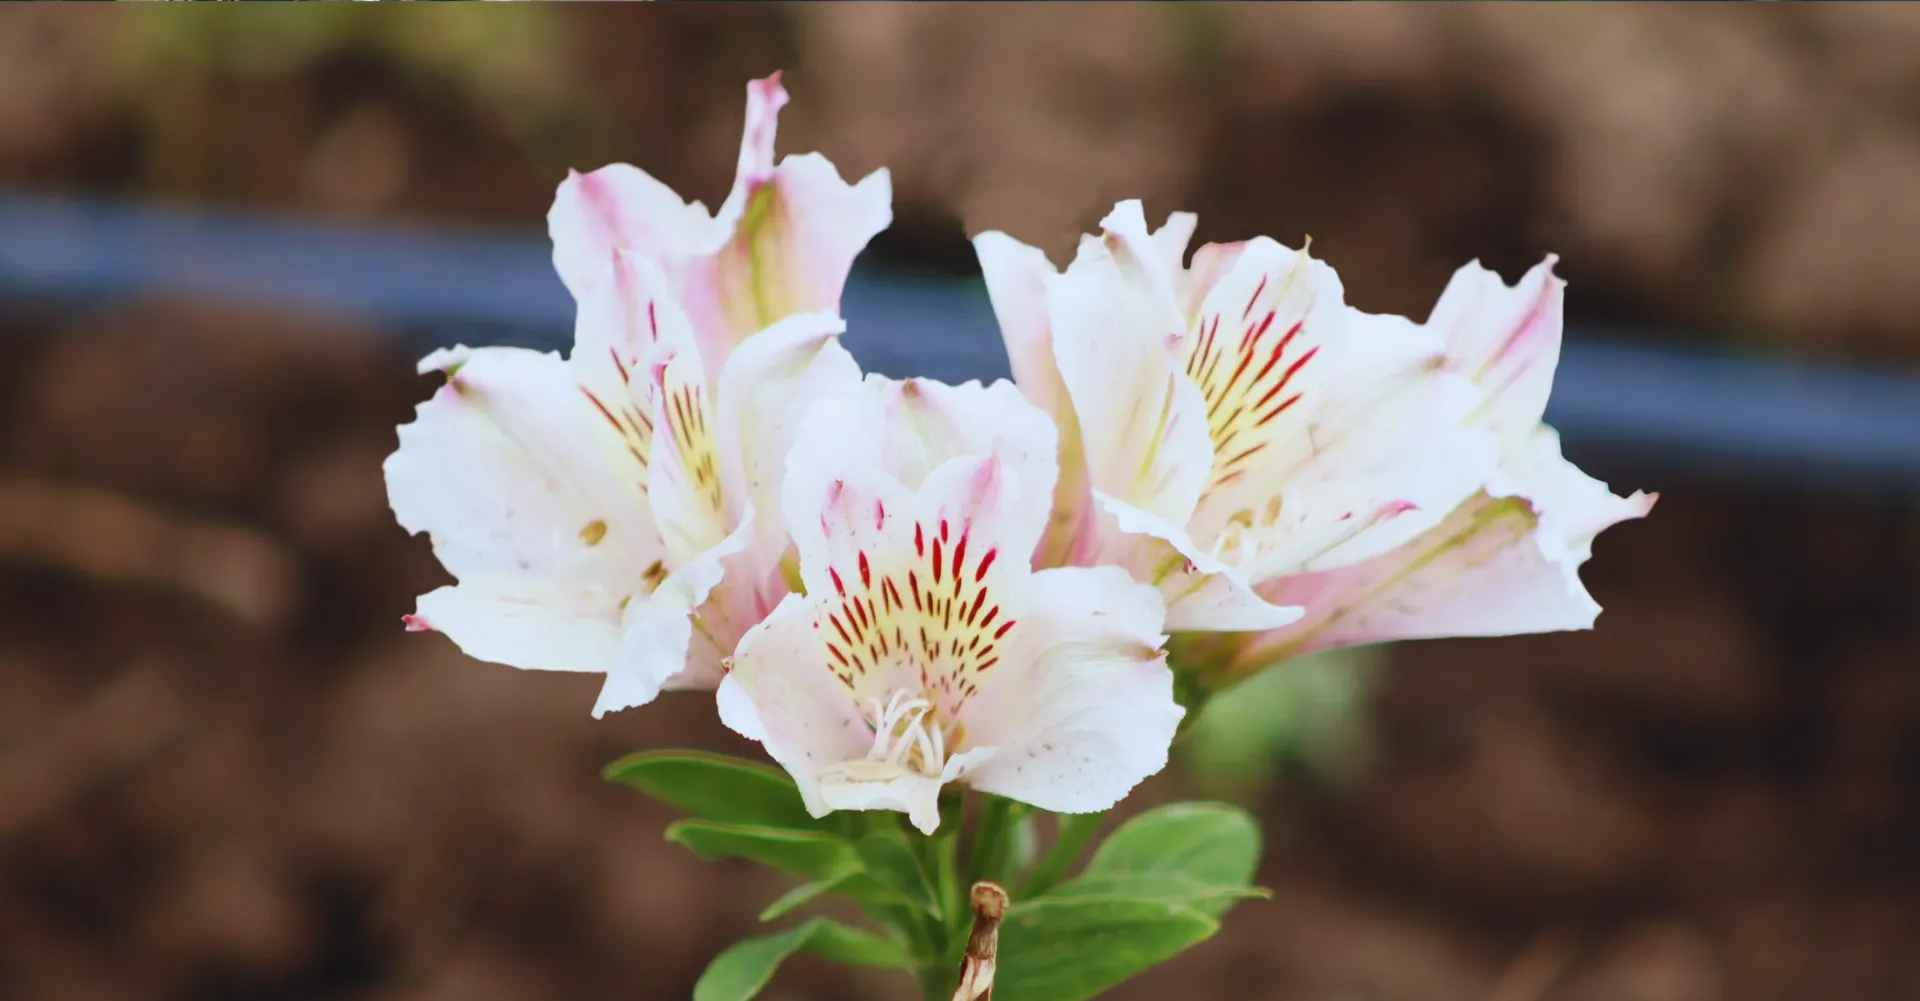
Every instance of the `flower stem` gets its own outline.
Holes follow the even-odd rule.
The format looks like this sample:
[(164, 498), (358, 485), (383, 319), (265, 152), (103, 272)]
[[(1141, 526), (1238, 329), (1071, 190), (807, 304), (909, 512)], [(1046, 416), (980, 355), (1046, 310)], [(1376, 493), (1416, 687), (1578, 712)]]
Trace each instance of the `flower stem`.
[(983, 800), (970, 853), (967, 879), (969, 884), (984, 879), (998, 879), (1005, 855), (1013, 802), (1002, 797), (986, 795)]

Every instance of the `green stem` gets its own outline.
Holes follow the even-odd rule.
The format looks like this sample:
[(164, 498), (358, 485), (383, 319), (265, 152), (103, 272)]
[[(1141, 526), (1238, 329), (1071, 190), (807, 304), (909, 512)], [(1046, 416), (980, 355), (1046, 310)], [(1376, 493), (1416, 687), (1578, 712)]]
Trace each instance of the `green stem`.
[(1018, 894), (1019, 899), (1028, 899), (1043, 893), (1061, 880), (1087, 843), (1097, 831), (1104, 818), (1104, 813), (1064, 814), (1059, 816), (1058, 829), (1054, 841)]
[(1013, 802), (1002, 797), (988, 795), (984, 798), (969, 859), (967, 886), (978, 880), (999, 877), (1007, 843)]

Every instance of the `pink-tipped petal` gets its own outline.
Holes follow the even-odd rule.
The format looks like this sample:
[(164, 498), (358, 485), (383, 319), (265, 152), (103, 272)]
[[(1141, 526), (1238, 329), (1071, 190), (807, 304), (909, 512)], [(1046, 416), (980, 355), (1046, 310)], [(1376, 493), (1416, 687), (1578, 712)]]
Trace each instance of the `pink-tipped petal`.
[(1551, 389), (1562, 340), (1562, 319), (1565, 283), (1551, 272), (1557, 259), (1550, 256), (1509, 287), (1497, 274), (1473, 262), (1456, 272), (1434, 308), (1427, 326), (1443, 339), (1449, 361), (1476, 384), (1486, 398), (1474, 420), (1509, 442), (1524, 438), (1540, 423)]
[(1656, 498), (1643, 492), (1620, 498), (1560, 457), (1556, 435), (1543, 428), (1532, 437), (1522, 461), (1510, 462), (1494, 485), (1451, 512), (1446, 520), (1406, 545), (1362, 563), (1335, 570), (1292, 576), (1261, 588), (1269, 599), (1303, 605), (1309, 612), (1301, 622), (1262, 636), (1237, 653), (1226, 675), (1239, 677), (1288, 658), (1328, 648), (1395, 640), (1457, 636), (1497, 636), (1591, 628), (1600, 609), (1579, 579), (1578, 568), (1590, 557), (1592, 540), (1609, 526), (1648, 514)]

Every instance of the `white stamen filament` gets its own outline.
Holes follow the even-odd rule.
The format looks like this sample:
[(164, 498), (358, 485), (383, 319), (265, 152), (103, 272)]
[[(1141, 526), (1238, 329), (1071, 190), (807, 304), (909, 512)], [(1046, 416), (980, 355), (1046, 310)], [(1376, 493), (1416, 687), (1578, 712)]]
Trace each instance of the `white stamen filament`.
[[(875, 737), (866, 759), (915, 770), (925, 774), (938, 775), (945, 764), (945, 737), (933, 714), (934, 704), (925, 697), (912, 697), (904, 690), (896, 690), (883, 705), (877, 697), (866, 700)], [(913, 760), (917, 751), (918, 761)]]

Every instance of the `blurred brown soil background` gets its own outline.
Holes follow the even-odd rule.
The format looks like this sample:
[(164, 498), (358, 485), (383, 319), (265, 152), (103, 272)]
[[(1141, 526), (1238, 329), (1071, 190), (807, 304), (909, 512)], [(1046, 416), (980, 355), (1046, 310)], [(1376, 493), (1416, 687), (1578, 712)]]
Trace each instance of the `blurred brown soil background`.
[[(966, 233), (996, 226), (1062, 255), (1118, 196), (1201, 212), (1203, 238), (1310, 234), (1363, 307), (1421, 313), (1455, 265), (1477, 255), (1511, 275), (1549, 249), (1563, 255), (1572, 315), (1818, 358), (1909, 362), (1920, 353), (1920, 290), (1910, 254), (1920, 199), (1920, 10), (1876, 5), (1729, 7), (964, 7), (924, 6), (360, 7), (0, 8), (0, 180), (34, 188), (373, 221), (536, 228), (563, 169), (630, 160), (712, 205), (725, 195), (746, 79), (784, 66), (793, 97), (782, 148), (825, 150), (848, 175), (893, 169), (898, 223), (873, 253), (896, 262), (964, 271)], [(430, 384), (378, 330), (210, 304), (144, 301), (57, 314), (0, 309), (0, 998), (28, 1001), (685, 997), (702, 967), (783, 885), (747, 866), (701, 865), (658, 836), (669, 815), (596, 779), (599, 765), (636, 747), (690, 745), (746, 752), (693, 696), (592, 722), (593, 679), (525, 674), (465, 660), (442, 638), (401, 633), (396, 618), (442, 574), (388, 513), (378, 464)], [(1655, 516), (1604, 536), (1586, 576), (1606, 612), (1596, 633), (1406, 645), (1395, 650), (1368, 705), (1373, 767), (1345, 785), (1296, 776), (1260, 795), (1275, 901), (1241, 906), (1218, 940), (1115, 996), (1316, 1001), (1754, 1001), (1920, 997), (1920, 520), (1910, 496), (1756, 489), (1638, 470), (1623, 457), (1615, 485), (1663, 490)], [(905, 984), (798, 960), (765, 995), (787, 1000), (901, 997)], [(1192, 793), (1195, 777), (1176, 768), (1142, 788), (1142, 802)]]

